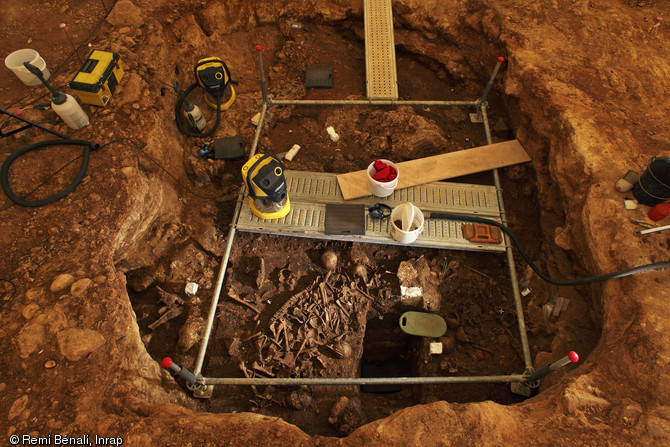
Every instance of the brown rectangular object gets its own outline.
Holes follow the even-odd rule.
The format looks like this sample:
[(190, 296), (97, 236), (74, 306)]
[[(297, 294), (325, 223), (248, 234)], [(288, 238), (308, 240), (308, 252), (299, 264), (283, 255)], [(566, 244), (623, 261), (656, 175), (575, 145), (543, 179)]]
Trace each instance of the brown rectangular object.
[(502, 237), (500, 229), (494, 226), (483, 224), (474, 224), (462, 223), (462, 233), (464, 238), (472, 242), (481, 243), (494, 243), (498, 244), (502, 241)]
[[(517, 139), (503, 142), (404, 162), (396, 163), (399, 171), (399, 177), (396, 189), (404, 188), (494, 169), (530, 161), (530, 158)], [(344, 200), (354, 199), (371, 195), (366, 170), (362, 170), (344, 174), (336, 175)]]

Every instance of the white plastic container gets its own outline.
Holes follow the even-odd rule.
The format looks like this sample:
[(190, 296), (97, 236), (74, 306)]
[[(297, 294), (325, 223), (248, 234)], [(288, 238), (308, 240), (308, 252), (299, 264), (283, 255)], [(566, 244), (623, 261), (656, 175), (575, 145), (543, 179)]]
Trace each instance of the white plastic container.
[(386, 197), (391, 195), (396, 187), (398, 183), (399, 175), (399, 171), (397, 167), (394, 163), (390, 161), (385, 159), (379, 160), (389, 165), (396, 169), (397, 174), (395, 179), (389, 182), (379, 182), (371, 177), (377, 173), (374, 167), (374, 161), (369, 165), (367, 169), (367, 174), (369, 186), (371, 192), (374, 196), (381, 197)]
[(636, 172), (629, 170), (622, 178), (617, 181), (615, 185), (615, 189), (619, 192), (625, 192), (630, 191), (639, 180), (640, 176)]
[(416, 240), (423, 230), (424, 222), (424, 216), (420, 209), (411, 203), (407, 202), (396, 207), (392, 210), (390, 218), (391, 222), (391, 236), (397, 241), (406, 244), (412, 243)]
[(26, 86), (34, 86), (41, 85), (41, 81), (26, 68), (22, 63), (27, 62), (35, 66), (40, 69), (45, 80), (49, 80), (50, 73), (46, 66), (46, 62), (40, 56), (37, 51), (30, 49), (20, 49), (9, 54), (5, 59), (5, 64)]
[(59, 92), (51, 98), (51, 106), (52, 108), (66, 124), (69, 127), (75, 130), (83, 128), (89, 124), (89, 119), (87, 115), (76, 100), (71, 95), (60, 92)]
[(206, 126), (206, 120), (201, 111), (199, 107), (193, 104), (190, 104), (190, 111), (188, 106), (184, 108), (183, 113), (191, 126), (195, 126), (200, 133)]

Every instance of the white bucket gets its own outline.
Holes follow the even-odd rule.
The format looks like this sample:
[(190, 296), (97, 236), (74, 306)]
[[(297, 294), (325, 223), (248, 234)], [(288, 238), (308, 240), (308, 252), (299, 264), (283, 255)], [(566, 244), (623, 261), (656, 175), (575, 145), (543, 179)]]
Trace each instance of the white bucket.
[(28, 70), (22, 63), (27, 62), (35, 66), (40, 69), (45, 80), (49, 80), (50, 73), (46, 66), (46, 63), (36, 50), (29, 49), (20, 49), (8, 55), (5, 59), (5, 64), (26, 86), (36, 86), (41, 84), (41, 81)]
[(369, 187), (371, 192), (374, 196), (381, 197), (385, 197), (390, 196), (393, 192), (398, 183), (399, 175), (399, 171), (397, 167), (394, 163), (390, 161), (385, 159), (379, 160), (395, 168), (397, 173), (397, 175), (395, 179), (389, 182), (379, 182), (372, 178), (372, 177), (376, 172), (373, 161), (367, 168), (367, 174), (369, 183)]
[(424, 216), (420, 209), (411, 203), (407, 202), (397, 206), (392, 210), (390, 218), (391, 220), (391, 235), (396, 241), (407, 244), (414, 242), (422, 232), (424, 224)]

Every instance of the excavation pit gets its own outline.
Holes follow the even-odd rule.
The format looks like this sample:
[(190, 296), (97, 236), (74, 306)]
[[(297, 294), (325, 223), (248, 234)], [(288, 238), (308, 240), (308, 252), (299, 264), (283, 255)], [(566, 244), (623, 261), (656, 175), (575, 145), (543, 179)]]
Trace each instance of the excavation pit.
[[(144, 24), (100, 25), (103, 35), (92, 44), (121, 53), (129, 68), (108, 109), (89, 110), (95, 128), (81, 130), (76, 136), (105, 143), (122, 136), (141, 140), (150, 160), (128, 142), (114, 143), (93, 155), (88, 178), (56, 207), (6, 212), (7, 226), (0, 238), (8, 248), (1, 275), (16, 284), (17, 295), (3, 302), (3, 350), (12, 360), (0, 387), (0, 399), (9, 412), (7, 433), (123, 433), (129, 446), (155, 443), (169, 433), (175, 446), (190, 442), (254, 444), (436, 444), (448, 438), (465, 444), (548, 443), (563, 435), (567, 441), (626, 443), (665, 436), (665, 347), (657, 335), (665, 332), (663, 274), (653, 272), (596, 285), (562, 288), (544, 284), (515, 256), (520, 285), (531, 292), (521, 297), (533, 366), (537, 369), (575, 349), (584, 364), (562, 369), (542, 380), (538, 395), (523, 402), (503, 384), (406, 385), (392, 393), (373, 393), (364, 386), (259, 387), (259, 399), (248, 386), (215, 386), (209, 400), (194, 399), (192, 391), (159, 367), (165, 355), (193, 370), (239, 190), (241, 161), (210, 162), (196, 158), (197, 148), (174, 129), (171, 78), (190, 83), (193, 58), (219, 52), (240, 82), (236, 105), (226, 112), (221, 135), (242, 134), (248, 150), (255, 134), (248, 120), (261, 109), (254, 44), (263, 44), (270, 96), (276, 99), (360, 99), (365, 97), (362, 10), (354, 3), (309, 6), (306, 12), (263, 3), (264, 10), (254, 15), (254, 4), (165, 4), (145, 1), (131, 18)], [(609, 190), (621, 173), (665, 149), (663, 118), (668, 110), (645, 93), (664, 89), (652, 74), (665, 70), (660, 53), (666, 44), (642, 26), (650, 9), (582, 2), (556, 8), (493, 2), (463, 2), (448, 12), (436, 1), (417, 6), (395, 1), (395, 37), (401, 99), (478, 99), (499, 54), (509, 59), (499, 72), (487, 109), (493, 138), (521, 140), (534, 161), (499, 171), (509, 224), (533, 259), (556, 278), (576, 278), (662, 260), (667, 242), (662, 233), (635, 239), (629, 217), (645, 211), (618, 213), (619, 195)], [(352, 250), (368, 251), (370, 277), (378, 276), (390, 299), (399, 294), (400, 263), (423, 264), (439, 279), (440, 315), (458, 322), (463, 331), (449, 328), (446, 375), (520, 374), (524, 368), (504, 255), (335, 242), (237, 232), (202, 372), (207, 377), (243, 377), (238, 361), (252, 369), (258, 349), (251, 338), (295, 294), (326, 278), (319, 257), (324, 250), (336, 251), (343, 263), (337, 275), (351, 274)], [(481, 125), (469, 121), (470, 108), (396, 107), (326, 108), (273, 106), (259, 145), (261, 152), (284, 152), (300, 139), (306, 142), (289, 169), (338, 173), (364, 168), (375, 155), (402, 160), (487, 144)], [(315, 346), (326, 365), (344, 361), (347, 366), (324, 368), (315, 356), (311, 368), (348, 377), (369, 377), (370, 350), (390, 328), (374, 326), (392, 318), (367, 310), (357, 329), (349, 361), (325, 346)], [(390, 340), (390, 347), (376, 359), (382, 371), (412, 366), (401, 375), (429, 377), (446, 374), (423, 341)], [(15, 166), (12, 179), (24, 194), (48, 177), (48, 168), (71, 155), (56, 151), (28, 156)], [(333, 66), (333, 89), (318, 91), (304, 88), (304, 72), (311, 66)], [(60, 40), (45, 32), (31, 43), (55, 68), (63, 49)], [(156, 287), (183, 300), (181, 314), (152, 330), (148, 326), (167, 312)], [(277, 292), (254, 297), (263, 258), (267, 282), (277, 285)], [(41, 3), (33, 15), (43, 30), (59, 8)], [(5, 75), (4, 106), (27, 93)], [(45, 192), (57, 190), (72, 177), (73, 166), (58, 172)], [(11, 6), (2, 36), (17, 28), (16, 13), (25, 6)], [(450, 181), (493, 185), (489, 172)], [(227, 295), (233, 281), (243, 285), (238, 298), (261, 310), (260, 314)], [(609, 62), (636, 53), (641, 70)], [(67, 82), (65, 71), (78, 69), (75, 56), (53, 78)], [(337, 145), (331, 145), (325, 126), (332, 125), (342, 137)], [(58, 288), (64, 272), (74, 276), (77, 287)], [(155, 161), (201, 197), (193, 196), (155, 165)], [(48, 121), (51, 112), (27, 109), (29, 117)], [(194, 297), (184, 294), (184, 286), (194, 280), (201, 286)], [(70, 26), (89, 22), (70, 7)], [(442, 272), (445, 262), (458, 261), (457, 275)], [(570, 58), (553, 42), (574, 42)], [(333, 406), (343, 407), (334, 425), (327, 421)], [(568, 300), (567, 308), (553, 316), (551, 306)], [(74, 340), (81, 340), (86, 350), (73, 352)], [(49, 418), (35, 417), (39, 408), (48, 408)], [(392, 350), (411, 352), (398, 362)], [(141, 2), (118, 1), (126, 9)], [(23, 143), (6, 139), (13, 151)], [(104, 7), (91, 3), (88, 15)]]
[[(206, 354), (202, 358), (202, 375), (212, 383), (212, 397), (196, 402), (199, 409), (214, 412), (248, 411), (282, 418), (312, 435), (343, 436), (362, 425), (419, 403), (492, 401), (507, 405), (523, 401), (523, 397), (511, 392), (509, 382), (485, 378), (524, 374), (525, 366), (513, 295), (503, 255), (304, 239), (237, 231), (233, 244)], [(285, 162), (290, 169), (320, 172), (349, 172), (366, 166), (370, 159), (386, 156), (401, 161), (487, 144), (485, 128), (469, 119), (476, 107), (397, 106), (320, 106), (295, 104), (270, 107), (259, 134), (258, 150), (278, 153), (298, 142), (303, 148), (295, 160)], [(184, 308), (186, 315), (153, 331), (140, 321), (140, 328), (151, 355), (158, 360), (169, 352), (188, 369), (197, 368), (213, 280), (211, 270), (205, 287), (201, 287), (196, 302)], [(445, 92), (456, 102), (458, 94), (480, 93), (479, 79), (455, 81), (443, 71), (431, 71), (425, 57), (405, 50), (398, 53), (400, 94), (410, 99), (430, 100), (430, 94)], [(509, 218), (522, 232), (520, 236), (530, 253), (538, 254), (541, 241), (532, 237), (539, 224), (538, 205), (534, 190), (537, 174), (528, 166), (520, 165), (501, 170)], [(270, 91), (332, 101), (345, 92), (357, 92), (365, 73), (347, 77), (335, 70), (334, 89), (316, 91), (302, 87), (299, 66), (291, 58), (308, 52), (308, 42), (297, 51), (294, 39), (287, 39), (270, 66)], [(541, 314), (552, 290), (534, 278), (531, 295), (523, 297), (530, 348), (533, 354), (554, 351), (562, 327), (575, 317), (583, 323), (583, 313), (567, 313), (559, 318)], [(331, 25), (304, 22), (299, 30), (315, 42), (338, 40), (332, 48), (349, 48), (345, 54), (322, 45), (314, 62), (336, 61), (343, 67), (356, 66), (362, 47), (354, 32), (337, 33)], [(401, 332), (397, 318), (406, 310), (428, 310), (442, 315), (450, 324), (447, 332), (440, 340), (409, 336)], [(390, 378), (388, 384), (295, 385), (259, 385), (252, 387), (213, 382), (242, 378)], [(514, 137), (509, 124), (517, 118), (504, 115), (504, 101), (495, 89), (488, 101), (495, 142)], [(400, 295), (398, 273), (401, 267), (413, 269), (430, 290), (423, 298), (403, 299)], [(465, 377), (462, 383), (430, 384), (392, 383), (396, 377)], [(486, 172), (454, 179), (455, 183), (494, 185), (494, 177)], [(333, 251), (339, 260), (336, 270), (325, 270), (319, 259), (325, 250)], [(333, 122), (344, 137), (336, 145), (322, 129)], [(589, 320), (583, 340), (597, 340), (597, 323)], [(328, 412), (345, 396), (348, 402), (335, 419)], [(429, 342), (443, 344), (443, 354), (429, 354)], [(529, 285), (532, 275), (521, 262), (516, 267)], [(354, 265), (365, 265), (366, 279), (352, 273)], [(591, 307), (586, 300), (574, 300), (573, 310)], [(593, 344), (581, 342), (579, 349), (588, 353)], [(146, 298), (132, 300), (137, 312)], [(180, 332), (177, 340), (159, 334)], [(179, 273), (194, 278), (196, 271)], [(155, 336), (165, 343), (156, 347)], [(166, 283), (175, 284), (174, 278), (166, 277)]]

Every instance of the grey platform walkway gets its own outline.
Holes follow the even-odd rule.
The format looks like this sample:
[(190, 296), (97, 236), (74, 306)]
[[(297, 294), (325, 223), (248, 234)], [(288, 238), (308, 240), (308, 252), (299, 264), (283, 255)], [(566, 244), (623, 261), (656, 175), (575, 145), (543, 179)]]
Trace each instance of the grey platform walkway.
[[(438, 182), (397, 190), (388, 198), (380, 198), (371, 196), (353, 200), (344, 201), (335, 174), (298, 171), (285, 171), (291, 208), (290, 212), (285, 218), (268, 220), (258, 218), (252, 213), (247, 199), (243, 202), (236, 228), (241, 231), (337, 240), (400, 245), (390, 235), (390, 219), (374, 219), (369, 216), (367, 206), (377, 203), (385, 203), (392, 208), (404, 202), (411, 202), (418, 207), (426, 214), (432, 212), (446, 212), (487, 217), (499, 221), (500, 217), (495, 186), (474, 185), (444, 182)], [(493, 244), (473, 243), (463, 238), (461, 227), (462, 222), (454, 221), (426, 219), (423, 231), (413, 246), (476, 251), (505, 252), (505, 243)], [(345, 204), (361, 204), (365, 209), (365, 235), (325, 235), (326, 204)]]

